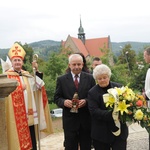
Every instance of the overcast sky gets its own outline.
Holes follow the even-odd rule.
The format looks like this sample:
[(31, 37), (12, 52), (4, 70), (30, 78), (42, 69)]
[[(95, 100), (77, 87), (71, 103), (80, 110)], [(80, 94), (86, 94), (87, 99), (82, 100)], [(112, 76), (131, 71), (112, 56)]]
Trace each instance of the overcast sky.
[(150, 42), (150, 9), (149, 0), (84, 0), (3, 0), (0, 4), (0, 48), (8, 48), (12, 46), (15, 41), (20, 41), (22, 44), (27, 43), (27, 44), (43, 40), (51, 40), (58, 41), (65, 40), (69, 34), (74, 37), (77, 37), (78, 31), (80, 24), (80, 17), (81, 15), (82, 24), (87, 39), (95, 38), (104, 37), (110, 36), (112, 42), (124, 42), (129, 41), (146, 42)]

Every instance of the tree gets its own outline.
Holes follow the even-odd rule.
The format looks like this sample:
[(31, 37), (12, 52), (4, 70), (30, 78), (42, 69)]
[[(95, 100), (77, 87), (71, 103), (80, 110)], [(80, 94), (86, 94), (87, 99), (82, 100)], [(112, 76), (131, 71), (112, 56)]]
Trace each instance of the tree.
[(130, 44), (128, 44), (124, 46), (124, 49), (123, 47), (120, 55), (118, 58), (119, 62), (119, 63), (124, 64), (126, 64), (126, 68), (128, 69), (128, 74), (131, 75), (135, 64), (136, 64), (136, 55), (135, 51), (130, 48), (132, 48)]
[(112, 81), (120, 83), (125, 86), (129, 84), (130, 84), (129, 76), (128, 75), (128, 71), (126, 67), (125, 68), (126, 64), (117, 64), (119, 65), (110, 66), (112, 73), (111, 79)]
[(100, 48), (100, 51), (104, 54), (101, 58), (103, 63), (106, 64), (110, 65), (111, 66), (115, 65), (114, 64), (113, 54), (111, 50), (112, 49), (108, 49), (104, 47), (105, 48)]
[(124, 46), (121, 51), (120, 55), (117, 57), (119, 58), (115, 57), (115, 64), (114, 66), (110, 66), (112, 71), (112, 81), (115, 81), (120, 83), (125, 86), (127, 85), (131, 87), (132, 87), (133, 83), (135, 80), (134, 81), (135, 76), (134, 69), (135, 68), (137, 67), (136, 60), (136, 54), (134, 50), (132, 50), (132, 48), (130, 44), (128, 44)]
[(56, 80), (58, 76), (64, 74), (67, 67), (67, 65), (68, 57), (67, 57), (63, 54), (56, 52), (55, 52), (51, 54), (48, 60), (45, 64), (45, 66), (43, 66), (44, 70), (43, 69), (44, 73), (44, 80), (46, 84), (46, 88), (48, 96), (51, 101), (53, 101), (53, 98), (56, 86)]
[(143, 59), (143, 52), (144, 51), (140, 52), (136, 55), (136, 65), (134, 66), (133, 73), (132, 84), (131, 82), (132, 88), (139, 90), (140, 91), (142, 91), (144, 88), (144, 82), (147, 70), (149, 66), (148, 63), (147, 65)]
[(32, 47), (31, 47), (27, 44), (23, 45), (22, 46), (24, 50), (25, 50), (26, 54), (24, 61), (24, 69), (30, 71), (28, 72), (32, 72), (33, 69), (31, 64), (33, 60), (33, 55), (34, 51), (33, 51)]

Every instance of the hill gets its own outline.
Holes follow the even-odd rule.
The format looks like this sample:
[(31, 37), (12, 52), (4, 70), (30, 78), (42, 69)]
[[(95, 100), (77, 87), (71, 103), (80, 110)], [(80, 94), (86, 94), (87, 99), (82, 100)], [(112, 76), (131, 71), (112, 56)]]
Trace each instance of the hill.
[(149, 46), (150, 46), (150, 42), (135, 42), (130, 41), (126, 42), (112, 42), (112, 49), (113, 53), (117, 56), (119, 55), (121, 50), (125, 45), (130, 44), (132, 46), (132, 50), (133, 50), (137, 53), (139, 53), (141, 51), (142, 52), (144, 48), (144, 47)]
[[(50, 40), (42, 40), (44, 41), (40, 41), (31, 43), (27, 43), (34, 51), (35, 54), (36, 52), (39, 56), (41, 58), (45, 60), (47, 60), (48, 57), (51, 52), (55, 52), (59, 51), (61, 43), (62, 42)], [(0, 49), (0, 58), (4, 59), (4, 60), (6, 59), (6, 55), (8, 54), (9, 49)]]
[(41, 41), (28, 44), (30, 46), (31, 46), (34, 51), (35, 54), (36, 52), (39, 56), (41, 58), (45, 60), (47, 60), (49, 55), (50, 55), (51, 52), (58, 52), (60, 49), (61, 42), (50, 40), (43, 40), (45, 41)]
[[(45, 60), (47, 60), (50, 53), (52, 52), (56, 52), (60, 50), (61, 41), (60, 43), (60, 41), (46, 40), (42, 40), (44, 41), (40, 41), (27, 44), (32, 47), (35, 53), (39, 54), (39, 58), (40, 57)], [(111, 42), (112, 44), (112, 49), (113, 53), (117, 56), (120, 55), (120, 52), (123, 47), (127, 44), (131, 44), (132, 48), (133, 51), (134, 49), (136, 53), (140, 52), (141, 50), (142, 52), (145, 46), (150, 46), (150, 42), (135, 42), (129, 41), (127, 42)], [(5, 61), (6, 57), (7, 53), (8, 53), (9, 49), (0, 49), (0, 57), (4, 59)]]

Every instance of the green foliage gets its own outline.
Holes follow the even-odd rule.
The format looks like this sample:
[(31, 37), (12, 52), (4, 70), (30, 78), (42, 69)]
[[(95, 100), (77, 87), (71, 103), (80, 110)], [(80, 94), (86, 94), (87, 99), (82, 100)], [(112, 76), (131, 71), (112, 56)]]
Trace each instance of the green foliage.
[(125, 86), (130, 83), (130, 80), (128, 75), (128, 71), (126, 67), (126, 64), (118, 64), (120, 65), (115, 65), (110, 67), (112, 72), (111, 80), (115, 82), (121, 83), (121, 84)]
[[(134, 50), (130, 44), (126, 44), (121, 50), (121, 54), (120, 52), (118, 56), (113, 53), (108, 49), (105, 51), (105, 55), (101, 58), (103, 63), (111, 67), (112, 73), (111, 80), (115, 82), (118, 82), (125, 86), (126, 85), (128, 85), (135, 90), (141, 91), (143, 89), (145, 77), (148, 65), (144, 63), (143, 56), (143, 50), (138, 53)], [(39, 55), (38, 64), (39, 71), (43, 72), (44, 76), (43, 80), (44, 80), (47, 93), (49, 101), (50, 101), (50, 108), (52, 109), (58, 107), (54, 104), (53, 103), (53, 99), (56, 87), (56, 83), (57, 77), (64, 74), (65, 73), (68, 66), (68, 54), (70, 54), (70, 51), (62, 50), (61, 49), (56, 51), (51, 49), (50, 50), (48, 46), (46, 50), (41, 50), (41, 48), (45, 46), (47, 44), (45, 43), (40, 45), (40, 48), (39, 50), (36, 42), (35, 45), (29, 45), (27, 44), (23, 45), (20, 43), (18, 44), (22, 45), (26, 52), (26, 56), (24, 62), (24, 68), (31, 73), (33, 72), (31, 62), (32, 64), (33, 54), (38, 52)], [(114, 59), (114, 65), (111, 65), (112, 59), (113, 57)], [(90, 62), (87, 61), (88, 66), (91, 66)], [(53, 45), (50, 47), (55, 49), (55, 45)], [(0, 67), (0, 72), (2, 72), (1, 65)], [(143, 68), (139, 68), (139, 66), (143, 66)], [(5, 60), (6, 58), (6, 54), (4, 59)], [(58, 46), (58, 43), (55, 44)]]
[(55, 80), (59, 74), (60, 75), (61, 75), (65, 73), (65, 69), (67, 68), (68, 60), (68, 59), (65, 55), (57, 53), (52, 53), (49, 58), (49, 59), (46, 64), (47, 64), (46, 66), (46, 70), (48, 70), (44, 73), (47, 75), (50, 75), (53, 80)]
[(136, 55), (135, 51), (130, 48), (132, 48), (130, 44), (126, 45), (125, 46), (122, 50), (122, 52), (120, 56), (118, 58), (121, 64), (122, 63), (126, 63), (129, 71), (132, 71), (133, 69), (133, 67), (136, 63), (136, 57), (135, 57)]
[(130, 44), (126, 44), (125, 47), (122, 48), (122, 52), (118, 57), (115, 57), (115, 64), (112, 68), (111, 66), (112, 74), (112, 81), (115, 81), (120, 83), (124, 85), (128, 85), (129, 86), (135, 90), (137, 90), (141, 92), (144, 87), (144, 82), (147, 69), (147, 65), (143, 59), (143, 52), (139, 52), (137, 55), (135, 52), (132, 48)]
[(137, 90), (142, 92), (143, 88), (144, 90), (144, 84), (146, 83), (144, 83), (146, 75), (147, 69), (148, 69), (148, 65), (147, 64), (143, 65), (143, 68), (139, 68), (137, 64), (136, 67), (134, 69), (133, 74), (131, 78), (131, 82), (132, 80), (131, 84), (131, 88), (136, 89), (137, 89)]
[(45, 40), (43, 41), (35, 42), (30, 44), (31, 47), (33, 48), (34, 52), (38, 54), (40, 58), (41, 58), (47, 61), (48, 60), (48, 56), (52, 53), (55, 52), (59, 52), (60, 48), (61, 42), (59, 42), (51, 40)]
[(47, 76), (43, 75), (45, 76), (44, 79), (46, 90), (48, 98), (50, 102), (53, 102), (54, 93), (55, 93), (56, 84), (56, 80), (54, 80), (50, 77), (52, 76)]
[(105, 49), (100, 49), (102, 53), (103, 51), (104, 54), (101, 58), (102, 62), (105, 64), (112, 66), (114, 65), (113, 54), (111, 50), (109, 49), (103, 48)]
[(50, 103), (49, 106), (50, 110), (58, 108), (58, 106), (54, 103)]
[(52, 101), (53, 101), (53, 97), (55, 92), (56, 85), (56, 81), (57, 77), (65, 73), (65, 69), (66, 69), (68, 63), (68, 59), (65, 55), (57, 53), (52, 53), (49, 58), (49, 59), (45, 64), (44, 69), (45, 67), (44, 74), (44, 80), (46, 84), (46, 88), (49, 100)]
[(112, 50), (115, 56), (119, 56), (121, 52), (121, 50), (120, 52), (121, 48), (125, 46), (126, 45), (130, 44), (135, 51), (136, 53), (137, 54), (143, 50), (147, 45), (150, 45), (150, 43), (146, 42), (132, 42), (128, 41), (130, 42), (114, 42), (110, 43), (112, 44)]

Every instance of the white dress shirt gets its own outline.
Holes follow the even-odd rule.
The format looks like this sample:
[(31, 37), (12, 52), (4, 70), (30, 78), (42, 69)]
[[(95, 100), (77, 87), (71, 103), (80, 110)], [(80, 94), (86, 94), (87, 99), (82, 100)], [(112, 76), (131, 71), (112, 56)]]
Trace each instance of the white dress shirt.
[(150, 67), (147, 71), (145, 81), (145, 92), (146, 96), (150, 99)]

